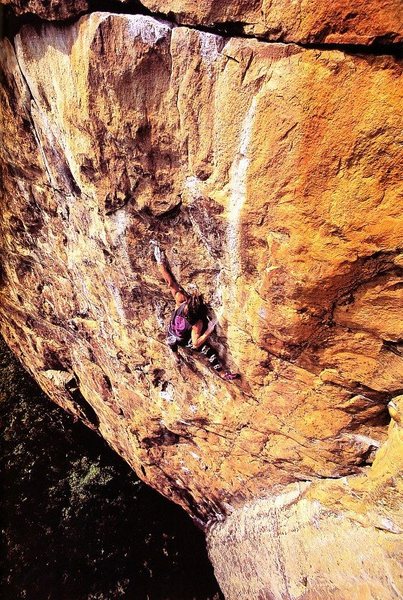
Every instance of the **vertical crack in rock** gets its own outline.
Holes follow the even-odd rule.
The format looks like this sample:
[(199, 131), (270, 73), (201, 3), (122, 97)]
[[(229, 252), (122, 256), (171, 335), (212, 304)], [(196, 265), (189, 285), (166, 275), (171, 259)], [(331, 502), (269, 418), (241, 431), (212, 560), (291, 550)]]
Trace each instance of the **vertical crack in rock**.
[[(100, 12), (129, 15), (141, 15), (168, 21), (174, 26), (185, 26), (199, 31), (230, 38), (256, 39), (262, 42), (286, 44), (297, 44), (304, 48), (324, 50), (339, 49), (347, 53), (361, 53), (374, 55), (385, 54), (401, 56), (403, 44), (403, 26), (399, 0), (389, 3), (388, 12), (384, 11), (385, 19), (382, 23), (382, 11), (377, 3), (373, 0), (373, 7), (363, 3), (355, 12), (348, 11), (349, 6), (342, 7), (346, 15), (326, 13), (328, 7), (323, 6), (321, 11), (315, 10), (306, 19), (308, 27), (315, 27), (315, 32), (302, 26), (301, 14), (309, 7), (294, 6), (289, 14), (284, 9), (284, 5), (261, 8), (259, 16), (250, 21), (236, 20), (224, 7), (224, 14), (210, 18), (203, 4), (200, 8), (198, 17), (192, 12), (169, 10), (167, 3), (160, 5), (159, 0), (154, 4), (148, 0), (142, 3), (136, 0), (82, 0), (72, 6), (67, 3), (56, 2), (52, 7), (44, 7), (35, 0), (31, 0), (21, 5), (21, 0), (2, 0), (11, 7), (6, 14), (7, 21), (13, 21), (7, 27), (14, 33), (23, 25), (29, 23), (38, 24), (44, 19), (68, 25), (84, 15)], [(357, 31), (356, 26), (363, 17), (368, 21), (361, 35)], [(277, 25), (266, 26), (273, 18)], [(326, 19), (337, 21), (333, 24), (325, 23)], [(297, 10), (298, 16), (292, 14), (293, 10)]]

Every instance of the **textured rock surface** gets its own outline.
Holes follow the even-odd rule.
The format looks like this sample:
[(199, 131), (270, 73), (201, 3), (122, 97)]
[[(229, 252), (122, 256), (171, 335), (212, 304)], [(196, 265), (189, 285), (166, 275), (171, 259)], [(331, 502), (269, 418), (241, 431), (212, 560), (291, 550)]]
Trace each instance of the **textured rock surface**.
[[(403, 591), (402, 571), (403, 547), (401, 540), (403, 525), (401, 510), (403, 456), (402, 451), (403, 435), (401, 420), (391, 422), (388, 441), (379, 452), (369, 474), (360, 477), (308, 484), (293, 484), (274, 499), (261, 499), (248, 504), (230, 516), (225, 523), (212, 529), (208, 537), (210, 554), (227, 600), (242, 598), (269, 598), (322, 600), (327, 597), (336, 600), (351, 598), (357, 600), (374, 598), (400, 598)], [(403, 409), (403, 395), (398, 405), (399, 412)], [(234, 555), (237, 561), (234, 569)]]
[[(179, 503), (204, 524), (259, 496), (281, 493), (282, 487), (320, 479), (349, 477), (348, 486), (367, 473), (376, 449), (386, 438), (387, 402), (403, 389), (401, 272), (400, 146), (401, 64), (392, 57), (357, 55), (235, 38), (229, 39), (146, 17), (95, 13), (67, 26), (24, 27), (15, 40), (16, 54), (6, 39), (1, 50), (5, 84), (1, 90), (3, 146), (0, 150), (3, 188), (0, 326), (8, 342), (53, 399), (97, 429), (146, 481)], [(243, 374), (241, 384), (222, 383), (199, 359), (185, 353), (181, 366), (175, 365), (163, 339), (172, 303), (150, 257), (149, 241), (160, 240), (181, 283), (196, 283), (221, 319), (215, 342), (230, 366)], [(323, 507), (331, 501), (324, 481)], [(381, 497), (375, 487), (373, 502)]]
[(15, 14), (20, 15), (32, 14), (44, 19), (52, 19), (56, 20), (61, 19), (66, 19), (77, 15), (89, 9), (90, 0), (0, 0), (0, 4), (9, 6)]
[(340, 44), (389, 44), (403, 41), (403, 14), (400, 0), (338, 0), (334, 2), (297, 0), (291, 3), (280, 0), (144, 0), (92, 0), (0, 0), (0, 3), (10, 5), (18, 15), (33, 14), (45, 19), (65, 19), (89, 10), (98, 4), (103, 10), (107, 5), (111, 9), (122, 10), (122, 4), (129, 13), (142, 8), (173, 18), (179, 23), (188, 25), (221, 26), (235, 32), (256, 36), (271, 40), (290, 42)]
[(208, 26), (218, 24), (229, 24), (246, 34), (260, 36), (267, 39), (294, 42), (315, 42), (357, 44), (386, 43), (402, 40), (403, 28), (402, 6), (399, 0), (389, 0), (381, 2), (377, 0), (338, 0), (334, 2), (303, 1), (287, 2), (283, 0), (226, 0), (218, 2), (214, 0), (143, 0), (142, 3), (153, 11), (174, 15), (179, 22), (187, 24), (202, 24)]

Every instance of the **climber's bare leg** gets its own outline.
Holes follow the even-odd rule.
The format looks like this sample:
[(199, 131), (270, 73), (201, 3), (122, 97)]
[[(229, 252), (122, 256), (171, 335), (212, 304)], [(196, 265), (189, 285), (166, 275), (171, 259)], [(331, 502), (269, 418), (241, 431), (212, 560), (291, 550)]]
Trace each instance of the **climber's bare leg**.
[(208, 343), (204, 343), (200, 349), (191, 348), (201, 353), (209, 363), (211, 369), (222, 379), (226, 381), (233, 381), (241, 378), (238, 373), (233, 373), (228, 370), (222, 363), (217, 351)]

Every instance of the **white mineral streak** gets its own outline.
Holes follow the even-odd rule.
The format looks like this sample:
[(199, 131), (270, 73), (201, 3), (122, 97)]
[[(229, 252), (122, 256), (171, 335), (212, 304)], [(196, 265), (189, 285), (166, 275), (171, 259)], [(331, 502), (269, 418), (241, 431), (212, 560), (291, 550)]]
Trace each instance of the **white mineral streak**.
[(128, 224), (128, 218), (126, 210), (123, 208), (116, 211), (110, 215), (110, 220), (114, 225), (116, 238), (115, 242), (125, 234)]
[[(205, 191), (203, 191), (204, 182), (196, 176), (191, 175), (186, 178), (184, 184), (184, 190), (186, 194), (185, 198), (189, 204), (197, 204), (197, 202), (205, 196)], [(201, 242), (206, 248), (209, 253), (211, 252), (210, 245), (208, 241), (205, 237), (198, 221), (193, 217), (192, 213), (190, 213), (190, 217), (193, 227), (197, 234)]]
[(155, 318), (158, 324), (160, 329), (164, 329), (165, 327), (165, 321), (164, 319), (161, 315), (158, 309), (158, 307), (156, 307), (154, 311)]
[(205, 32), (199, 31), (200, 47), (200, 54), (203, 62), (207, 67), (208, 74), (211, 76), (212, 75), (212, 71), (211, 67), (220, 55), (220, 53), (224, 45), (224, 41), (222, 37), (217, 35)]
[(112, 296), (114, 305), (116, 309), (117, 314), (123, 324), (127, 323), (126, 322), (126, 317), (121, 295), (115, 284), (111, 281), (106, 281), (106, 285)]
[(246, 188), (247, 170), (250, 162), (249, 151), (249, 147), (257, 104), (257, 98), (254, 97), (244, 120), (241, 131), (239, 151), (232, 165), (231, 171), (230, 192), (230, 197), (228, 211), (227, 246), (230, 269), (230, 276), (232, 285), (236, 288), (236, 281), (240, 274), (240, 263), (239, 259), (240, 239), (240, 219), (242, 211), (246, 198)]
[(124, 15), (124, 18), (127, 20), (129, 32), (135, 37), (140, 37), (145, 44), (152, 46), (156, 44), (161, 39), (170, 34), (172, 27), (169, 23), (147, 16), (139, 15)]
[(168, 402), (173, 402), (174, 398), (174, 387), (170, 384), (168, 384), (165, 390), (161, 390), (160, 393), (160, 397)]
[[(48, 121), (41, 111), (39, 111), (36, 104), (32, 103), (31, 109), (34, 127), (33, 128), (33, 133), (43, 161), (50, 185), (56, 189), (58, 186), (57, 181), (53, 175), (52, 170), (44, 150), (47, 144), (42, 144), (38, 132), (38, 128), (39, 126), (42, 133), (44, 129), (48, 143), (52, 148), (54, 141), (54, 137), (50, 127)], [(45, 123), (46, 127), (42, 127)]]
[(188, 176), (185, 180), (184, 186), (189, 196), (191, 201), (194, 201), (203, 196), (201, 192), (200, 186), (203, 182), (197, 176), (191, 175), (193, 176)]
[[(126, 232), (129, 225), (129, 219), (125, 206), (109, 216), (109, 223), (113, 226), (109, 228), (109, 232), (113, 245), (118, 248), (121, 255), (124, 260), (123, 265), (123, 271), (130, 264), (130, 260), (128, 250), (128, 245)], [(125, 278), (127, 280), (126, 275)]]

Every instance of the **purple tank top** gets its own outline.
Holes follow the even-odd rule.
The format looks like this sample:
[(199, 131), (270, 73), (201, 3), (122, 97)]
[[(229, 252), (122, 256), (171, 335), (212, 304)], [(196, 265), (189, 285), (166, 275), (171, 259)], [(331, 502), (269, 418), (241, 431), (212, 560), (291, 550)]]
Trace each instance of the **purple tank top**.
[(178, 308), (173, 311), (169, 328), (169, 334), (174, 335), (178, 341), (184, 341), (189, 339), (192, 326), (186, 318), (183, 313), (187, 302), (183, 302)]

